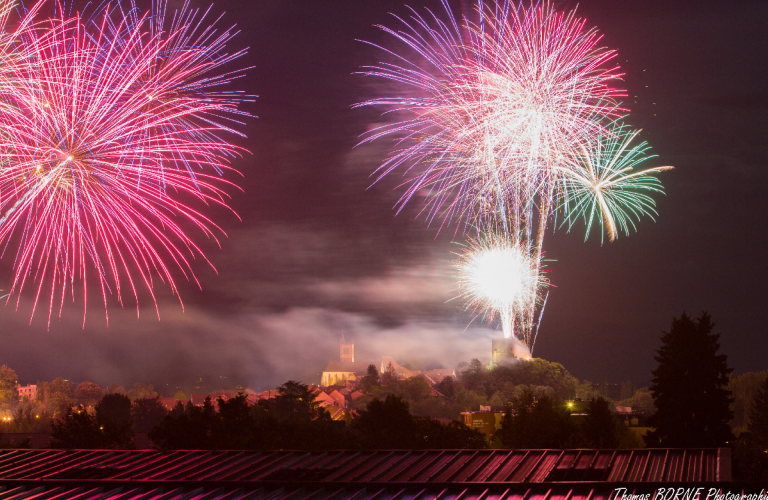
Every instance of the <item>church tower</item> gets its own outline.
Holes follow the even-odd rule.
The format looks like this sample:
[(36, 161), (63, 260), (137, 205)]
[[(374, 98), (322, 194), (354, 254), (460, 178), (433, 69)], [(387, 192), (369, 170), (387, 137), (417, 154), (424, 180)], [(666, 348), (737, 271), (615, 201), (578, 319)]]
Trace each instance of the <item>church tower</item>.
[(354, 362), (354, 345), (352, 341), (346, 342), (343, 333), (340, 342), (340, 358), (341, 362)]

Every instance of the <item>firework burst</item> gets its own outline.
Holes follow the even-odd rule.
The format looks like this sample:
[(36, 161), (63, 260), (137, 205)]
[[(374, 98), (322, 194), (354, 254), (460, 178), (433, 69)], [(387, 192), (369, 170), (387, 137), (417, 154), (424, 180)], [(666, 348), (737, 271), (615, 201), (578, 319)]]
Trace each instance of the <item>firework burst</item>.
[(191, 236), (192, 230), (213, 239), (219, 227), (203, 213), (207, 205), (227, 206), (227, 188), (235, 186), (220, 175), (230, 170), (229, 161), (244, 150), (225, 141), (220, 134), (233, 131), (231, 118), (241, 113), (236, 106), (246, 97), (233, 93), (218, 93), (214, 90), (240, 74), (220, 74), (220, 67), (243, 53), (227, 54), (222, 50), (233, 32), (216, 33), (185, 5), (168, 24), (164, 22), (165, 2), (156, 2), (157, 14), (138, 16), (133, 8), (127, 12), (103, 10), (89, 22), (60, 15), (28, 31), (31, 64), (14, 76), (16, 83), (2, 97), (12, 108), (0, 114), (4, 134), (0, 180), (0, 241), (18, 242), (11, 292), (20, 295), (26, 286), (34, 287), (33, 316), (39, 300), (46, 295), (49, 323), (57, 301), (60, 315), (68, 291), (74, 301), (75, 283), (81, 281), (86, 308), (88, 276), (95, 276), (106, 309), (109, 295), (114, 294), (122, 306), (126, 287), (139, 305), (139, 286), (142, 282), (156, 303), (153, 278), (167, 283), (174, 294), (178, 293), (173, 270), (196, 281), (190, 260), (204, 255)]
[(456, 267), (458, 276), (457, 285), (461, 297), (473, 315), (481, 315), (492, 321), (497, 314), (500, 318), (505, 339), (513, 336), (516, 324), (524, 329), (528, 326), (524, 323), (528, 318), (527, 313), (537, 302), (541, 290), (548, 285), (548, 280), (541, 274), (538, 262), (533, 262), (526, 248), (521, 247), (505, 237), (492, 232), (482, 234), (477, 240), (471, 240), (458, 255)]
[[(619, 101), (626, 91), (613, 86), (623, 75), (613, 62), (616, 52), (599, 46), (601, 36), (573, 12), (559, 13), (546, 1), (527, 8), (509, 1), (487, 2), (478, 0), (474, 13), (457, 20), (444, 0), (445, 16), (421, 15), (411, 8), (410, 19), (398, 18), (399, 29), (379, 27), (394, 38), (398, 49), (385, 49), (389, 60), (365, 69), (364, 74), (394, 81), (402, 93), (393, 97), (374, 98), (357, 106), (384, 106), (390, 114), (401, 117), (371, 130), (362, 142), (389, 137), (395, 140), (394, 150), (374, 174), (376, 181), (400, 168), (406, 173), (405, 192), (399, 200), (399, 209), (413, 198), (424, 197), (428, 221), (441, 218), (443, 225), (457, 220), (457, 233), (472, 228), (490, 228), (501, 239), (490, 246), (506, 245), (526, 257), (536, 284), (547, 225), (560, 216), (571, 226), (579, 217), (587, 221), (587, 234), (596, 220), (614, 240), (620, 228), (627, 232), (640, 216), (656, 214), (650, 194), (663, 192), (659, 181), (652, 175), (670, 167), (658, 167), (635, 173), (632, 169), (647, 157), (647, 145), (630, 146), (636, 134), (615, 122), (626, 113)], [(514, 310), (490, 300), (480, 301), (481, 294), (472, 292), (470, 302), (500, 313), (506, 334), (512, 330), (532, 348), (531, 330), (536, 312), (536, 299), (515, 302)], [(507, 325), (518, 321), (519, 328)]]
[(628, 235), (631, 228), (636, 230), (635, 221), (646, 215), (652, 219), (656, 216), (655, 201), (649, 194), (665, 192), (656, 174), (674, 168), (670, 166), (655, 167), (637, 171), (638, 166), (655, 156), (646, 154), (649, 149), (647, 142), (632, 144), (640, 131), (616, 122), (605, 134), (600, 134), (592, 141), (581, 147), (581, 153), (576, 156), (568, 168), (563, 168), (561, 196), (561, 211), (568, 217), (567, 221), (570, 227), (581, 217), (586, 225), (585, 241), (594, 223), (600, 224), (602, 239), (607, 234), (610, 241), (616, 240), (620, 229)]

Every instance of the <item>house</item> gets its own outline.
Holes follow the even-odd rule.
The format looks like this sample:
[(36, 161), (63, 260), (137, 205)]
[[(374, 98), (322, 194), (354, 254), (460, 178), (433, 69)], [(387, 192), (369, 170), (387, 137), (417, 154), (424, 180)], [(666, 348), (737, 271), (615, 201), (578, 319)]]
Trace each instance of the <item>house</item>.
[(332, 398), (325, 392), (320, 390), (315, 396), (315, 403), (316, 401), (320, 407), (334, 406), (335, 402), (333, 398)]
[(17, 388), (20, 400), (27, 396), (29, 401), (36, 399), (37, 386), (34, 384), (29, 384), (24, 386), (18, 385), (17, 384)]
[(333, 401), (335, 405), (342, 407), (342, 408), (346, 406), (345, 398), (343, 394), (342, 394), (337, 390), (332, 390), (328, 395)]

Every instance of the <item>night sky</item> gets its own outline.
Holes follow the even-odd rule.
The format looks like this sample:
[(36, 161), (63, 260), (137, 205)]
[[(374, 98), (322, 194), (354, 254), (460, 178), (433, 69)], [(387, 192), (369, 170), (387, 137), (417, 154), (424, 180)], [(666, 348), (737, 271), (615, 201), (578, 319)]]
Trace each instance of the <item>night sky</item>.
[[(396, 216), (393, 207), (400, 195), (398, 174), (372, 187), (370, 176), (391, 144), (387, 140), (355, 148), (362, 133), (381, 117), (375, 109), (351, 109), (352, 104), (383, 93), (380, 81), (354, 74), (362, 65), (377, 63), (380, 53), (355, 39), (393, 45), (374, 24), (395, 24), (388, 12), (407, 14), (403, 0), (218, 0), (212, 11), (225, 14), (221, 25), (237, 24), (241, 31), (231, 48), (251, 47), (241, 65), (254, 67), (239, 87), (259, 98), (245, 108), (256, 116), (243, 129), (249, 139), (232, 139), (253, 153), (235, 162), (243, 192), (232, 191), (232, 206), (242, 220), (223, 210), (212, 214), (228, 236), (203, 245), (218, 274), (198, 258), (195, 267), (202, 288), (180, 282), (184, 313), (167, 287), (159, 286), (160, 322), (148, 297), (142, 295), (141, 318), (129, 300), (123, 309), (111, 298), (107, 329), (99, 296), (91, 296), (84, 330), (82, 297), (65, 306), (63, 317), (46, 329), (46, 313), (36, 315), (30, 327), (30, 293), (1, 309), (0, 361), (15, 369), (22, 384), (61, 377), (102, 384), (147, 381), (167, 393), (198, 378), (224, 389), (240, 383), (264, 391), (292, 378), (315, 383), (327, 361), (338, 359), (338, 337), (343, 333), (356, 343), (356, 361), (391, 355), (415, 368), (454, 367), (461, 360), (490, 359), (490, 339), (501, 334), (497, 326), (473, 321), (453, 298), (450, 262), (462, 235), (427, 224), (416, 203)], [(604, 35), (604, 46), (617, 49), (629, 92), (630, 124), (639, 127), (659, 158), (649, 165), (675, 165), (675, 170), (660, 176), (668, 194), (658, 198), (658, 220), (643, 219), (637, 232), (601, 246), (597, 232), (585, 244), (583, 227), (548, 234), (545, 245), (553, 285), (533, 355), (563, 364), (576, 378), (648, 385), (660, 334), (677, 314), (708, 311), (716, 321), (722, 347), (736, 373), (768, 369), (766, 227), (768, 212), (768, 117), (768, 6), (766, 2), (585, 0), (577, 11)], [(0, 288), (7, 288), (14, 254), (7, 252), (0, 261)], [(408, 5), (440, 10), (439, 0), (417, 0)], [(575, 2), (555, 2), (559, 8), (573, 9)], [(456, 12), (470, 3), (456, 1)], [(193, 5), (208, 6), (208, 1), (193, 0)]]

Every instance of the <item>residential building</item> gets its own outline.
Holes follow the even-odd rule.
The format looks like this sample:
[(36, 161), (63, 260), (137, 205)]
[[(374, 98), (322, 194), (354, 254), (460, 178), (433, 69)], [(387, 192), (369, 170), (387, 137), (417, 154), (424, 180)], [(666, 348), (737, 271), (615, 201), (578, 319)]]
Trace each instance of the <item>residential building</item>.
[(20, 400), (26, 396), (29, 400), (33, 400), (36, 398), (37, 386), (33, 384), (29, 384), (24, 386), (18, 385), (17, 388)]

